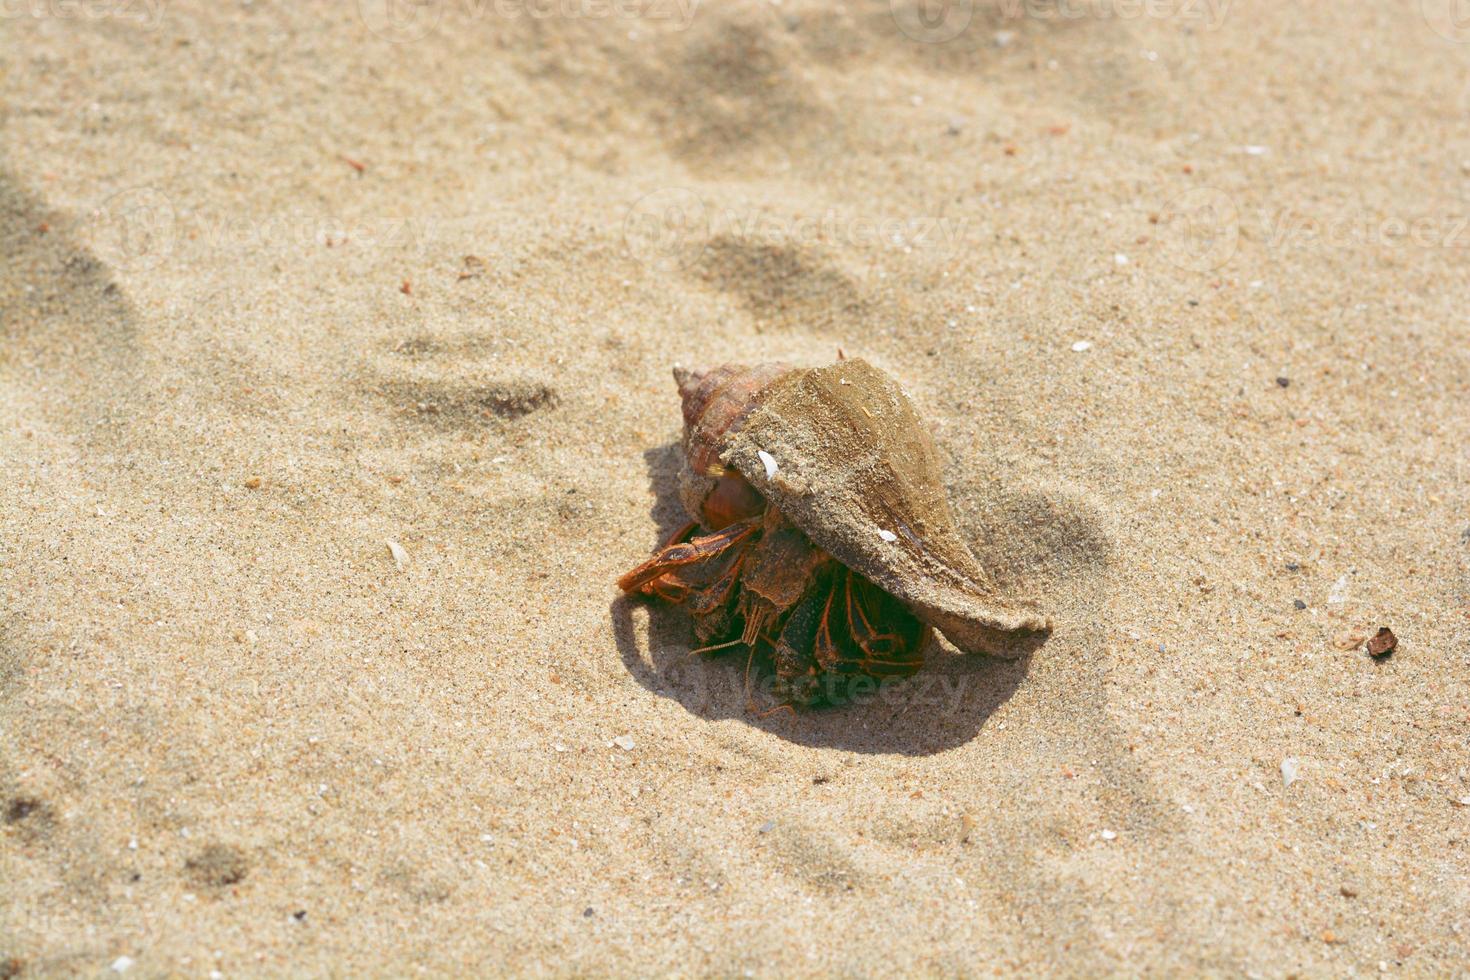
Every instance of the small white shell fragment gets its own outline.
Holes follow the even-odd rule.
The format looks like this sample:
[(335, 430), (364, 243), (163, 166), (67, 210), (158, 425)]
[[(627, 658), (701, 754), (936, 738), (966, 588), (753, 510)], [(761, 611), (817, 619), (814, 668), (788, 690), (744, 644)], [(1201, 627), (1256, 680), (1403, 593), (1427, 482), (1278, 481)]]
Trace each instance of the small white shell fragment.
[(408, 555), (406, 551), (399, 543), (392, 539), (387, 539), (386, 544), (394, 561), (398, 568), (402, 569), (408, 561)]
[(1128, 265), (1130, 261), (1129, 257), (1125, 254), (1121, 253), (1115, 253), (1114, 258), (1115, 265), (1122, 267)]
[(1349, 582), (1347, 574), (1343, 574), (1336, 581), (1329, 591), (1327, 601), (1329, 605), (1341, 605), (1345, 603), (1348, 597), (1349, 591)]
[(764, 467), (767, 479), (772, 479), (777, 472), (779, 467), (777, 462), (772, 455), (764, 450), (758, 450), (757, 454)]
[(1109, 829), (1105, 829), (1101, 831), (1099, 836), (1104, 840), (1109, 841), (1116, 839), (1117, 833)]
[(879, 529), (878, 532), (879, 537), (886, 542), (894, 542), (897, 540), (897, 536), (894, 532), (884, 529)]
[(127, 972), (133, 966), (135, 962), (131, 957), (125, 956), (119, 956), (111, 965), (110, 969), (114, 972), (120, 974)]
[(1281, 770), (1284, 786), (1288, 787), (1297, 780), (1299, 772), (1299, 761), (1294, 757), (1286, 757), (1281, 764)]
[(1078, 341), (1071, 345), (1071, 350), (1074, 352), (1084, 352), (1090, 349), (1092, 345), (1089, 341), (1081, 340), (1083, 341)]
[(630, 751), (634, 748), (635, 742), (631, 735), (625, 734), (612, 739), (612, 744), (625, 751)]

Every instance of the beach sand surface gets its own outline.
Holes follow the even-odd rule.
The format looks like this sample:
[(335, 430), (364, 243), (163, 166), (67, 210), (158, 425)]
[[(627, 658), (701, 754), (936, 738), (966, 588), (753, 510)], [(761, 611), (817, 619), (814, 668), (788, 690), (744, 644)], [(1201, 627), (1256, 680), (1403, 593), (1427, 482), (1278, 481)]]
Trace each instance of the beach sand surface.
[[(975, 0), (962, 26), (904, 0), (585, 7), (466, 3), (12, 3), (0, 40), (0, 975), (406, 974), (985, 974), (1442, 975), (1470, 970), (1470, 411), (1470, 88), (1470, 41), (1439, 3), (1091, 3), (1066, 6)], [(933, 649), (920, 676), (866, 703), (821, 711), (748, 712), (743, 657), (695, 657), (685, 614), (620, 599), (612, 583), (681, 520), (674, 490), (680, 419), (670, 368), (738, 360), (829, 364), (840, 349), (896, 376), (932, 424), (962, 534), (1008, 594), (1033, 597), (1057, 624), (1046, 643), (1014, 662)], [(1387, 625), (1400, 643), (1375, 661), (1361, 641)]]

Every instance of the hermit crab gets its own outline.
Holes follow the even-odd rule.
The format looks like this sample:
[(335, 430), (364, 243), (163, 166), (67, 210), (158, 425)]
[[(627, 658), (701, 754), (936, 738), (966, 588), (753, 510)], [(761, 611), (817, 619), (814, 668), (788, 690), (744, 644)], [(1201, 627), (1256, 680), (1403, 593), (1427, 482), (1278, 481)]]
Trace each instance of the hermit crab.
[(772, 669), (775, 693), (788, 705), (842, 702), (857, 682), (906, 677), (919, 669), (933, 628), (964, 652), (1004, 652), (1014, 635), (1049, 630), (1047, 619), (998, 598), (991, 578), (971, 554), (958, 531), (941, 479), (938, 452), (906, 393), (890, 376), (855, 357), (810, 370), (777, 363), (721, 366), (704, 372), (673, 371), (682, 401), (684, 429), (679, 495), (691, 520), (668, 538), (651, 557), (617, 580), (622, 591), (688, 606), (702, 652), (744, 646), (749, 664), (757, 658)]

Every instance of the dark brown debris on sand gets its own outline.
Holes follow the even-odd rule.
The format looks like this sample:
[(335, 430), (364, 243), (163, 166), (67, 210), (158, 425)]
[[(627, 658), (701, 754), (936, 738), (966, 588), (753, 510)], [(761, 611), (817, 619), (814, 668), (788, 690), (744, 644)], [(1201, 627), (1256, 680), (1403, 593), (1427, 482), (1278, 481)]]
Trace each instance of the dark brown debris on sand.
[(1397, 647), (1398, 639), (1389, 627), (1381, 627), (1376, 634), (1367, 641), (1367, 650), (1372, 657), (1381, 659), (1392, 655)]

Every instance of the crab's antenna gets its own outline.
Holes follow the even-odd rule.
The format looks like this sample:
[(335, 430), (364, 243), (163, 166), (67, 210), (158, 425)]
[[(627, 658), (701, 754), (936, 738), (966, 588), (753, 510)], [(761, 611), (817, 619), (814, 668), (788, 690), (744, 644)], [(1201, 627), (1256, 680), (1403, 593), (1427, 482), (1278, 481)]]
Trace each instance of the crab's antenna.
[(735, 646), (741, 645), (743, 641), (738, 639), (724, 643), (688, 650), (688, 655), (692, 656), (698, 654), (720, 650)]
[(754, 644), (750, 644), (745, 672), (744, 685), (744, 690), (747, 700), (747, 712), (753, 712), (755, 706), (750, 694), (750, 674), (755, 648)]

